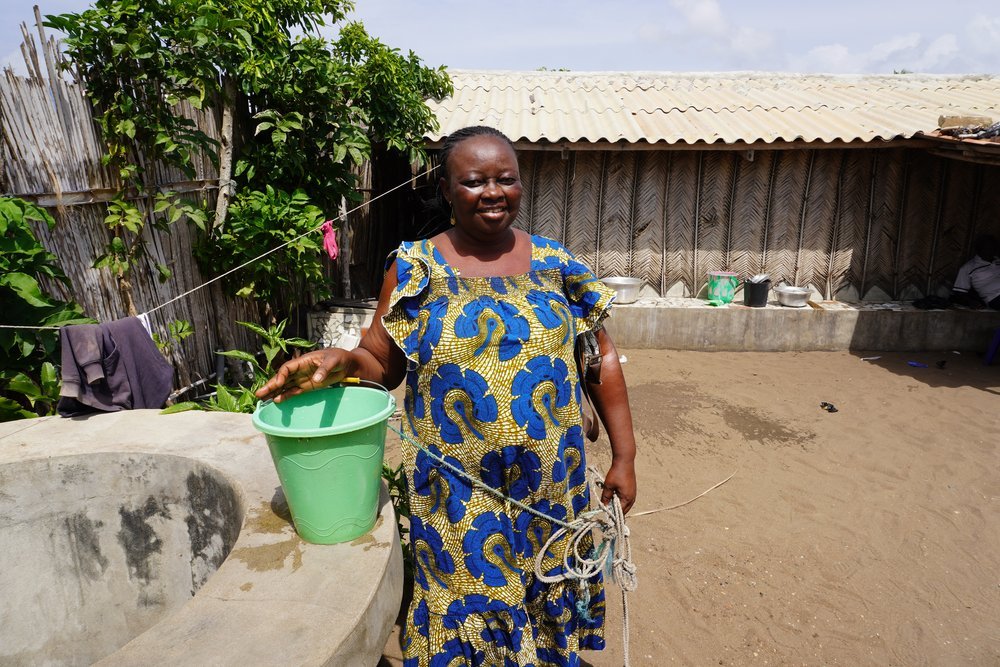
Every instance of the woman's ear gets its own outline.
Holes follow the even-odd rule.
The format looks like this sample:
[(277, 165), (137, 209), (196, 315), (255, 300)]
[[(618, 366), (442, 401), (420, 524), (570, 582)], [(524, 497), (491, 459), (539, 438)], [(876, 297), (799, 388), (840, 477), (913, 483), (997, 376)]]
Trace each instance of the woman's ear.
[(449, 197), (447, 193), (448, 191), (448, 183), (446, 178), (442, 177), (439, 180), (438, 188), (441, 195), (445, 202), (451, 205)]

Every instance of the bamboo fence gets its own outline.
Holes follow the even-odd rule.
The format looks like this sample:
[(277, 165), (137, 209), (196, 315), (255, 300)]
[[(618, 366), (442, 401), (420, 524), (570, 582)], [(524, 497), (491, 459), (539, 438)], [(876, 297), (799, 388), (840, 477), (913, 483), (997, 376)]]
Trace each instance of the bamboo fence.
[[(104, 322), (126, 316), (114, 275), (91, 266), (111, 237), (104, 223), (108, 201), (119, 191), (120, 181), (100, 161), (105, 149), (82, 85), (67, 79), (60, 66), (62, 56), (54, 39), (46, 37), (36, 8), (41, 55), (34, 36), (22, 25), (24, 41), (22, 49), (29, 76), (17, 76), (8, 68), (0, 76), (0, 113), (3, 171), (0, 175), (0, 190), (4, 195), (18, 197), (45, 207), (57, 221), (54, 230), (40, 224), (35, 230), (44, 246), (56, 255), (72, 286), (69, 290), (57, 282), (44, 285), (56, 297), (79, 302), (88, 315)], [(216, 368), (215, 351), (223, 346), (236, 345), (250, 350), (255, 343), (236, 320), (255, 320), (257, 316), (252, 304), (223, 296), (214, 284), (151, 314), (151, 325), (164, 336), (171, 320), (188, 320), (196, 332), (169, 354), (182, 386)], [(137, 311), (148, 311), (205, 281), (191, 254), (195, 233), (183, 219), (162, 233), (148, 224), (141, 235), (148, 254), (133, 271), (131, 282)], [(157, 163), (144, 164), (148, 189), (135, 202), (146, 213), (156, 191), (174, 191), (189, 199), (214, 202), (218, 176), (207, 155), (196, 158), (194, 179), (172, 167)], [(193, 120), (209, 137), (218, 137), (215, 116), (182, 106), (179, 110)], [(170, 279), (162, 283), (155, 264), (166, 265), (172, 272)]]

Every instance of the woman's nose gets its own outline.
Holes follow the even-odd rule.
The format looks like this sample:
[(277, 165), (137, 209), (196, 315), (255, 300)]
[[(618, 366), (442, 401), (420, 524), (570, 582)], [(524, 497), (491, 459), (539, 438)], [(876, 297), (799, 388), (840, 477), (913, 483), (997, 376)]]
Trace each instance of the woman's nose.
[(503, 190), (496, 179), (488, 179), (485, 183), (483, 192), (484, 196), (493, 197), (499, 197), (503, 196)]

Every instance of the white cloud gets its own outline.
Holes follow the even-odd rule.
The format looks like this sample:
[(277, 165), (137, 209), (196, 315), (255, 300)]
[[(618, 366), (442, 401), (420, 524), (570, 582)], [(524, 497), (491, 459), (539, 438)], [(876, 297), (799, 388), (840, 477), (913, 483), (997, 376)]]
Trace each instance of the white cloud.
[(967, 43), (976, 53), (996, 56), (1000, 56), (1000, 18), (977, 15), (967, 24), (965, 31), (968, 38)]
[(739, 27), (730, 36), (729, 43), (730, 47), (735, 53), (746, 56), (760, 55), (760, 54), (771, 50), (774, 44), (773, 37), (769, 33), (748, 27)]
[(794, 70), (806, 72), (856, 73), (887, 73), (903, 69), (916, 72), (947, 72), (960, 52), (959, 42), (956, 36), (950, 33), (942, 34), (929, 41), (919, 33), (912, 32), (902, 35), (894, 36), (865, 50), (852, 49), (841, 43), (822, 45), (812, 49), (803, 57), (789, 59)]
[(919, 33), (913, 32), (905, 35), (894, 37), (886, 41), (876, 44), (869, 52), (860, 54), (861, 62), (866, 65), (871, 65), (884, 63), (899, 57), (906, 57), (907, 53), (917, 48), (922, 40)]
[(955, 56), (959, 53), (958, 41), (954, 34), (946, 34), (940, 36), (930, 43), (922, 55), (916, 60), (912, 69), (916, 71), (939, 71), (948, 68), (948, 63), (952, 62)]
[(718, 0), (670, 0), (669, 4), (680, 16), (683, 24), (678, 26), (676, 21), (665, 24), (654, 21), (645, 23), (639, 30), (639, 37), (645, 41), (684, 42), (690, 50), (705, 53), (713, 53), (715, 59), (745, 63), (750, 58), (749, 66), (761, 62), (774, 45), (774, 39), (770, 33), (750, 26), (736, 25), (724, 14)]
[(714, 36), (724, 36), (729, 30), (727, 22), (723, 16), (717, 0), (671, 0), (670, 4), (682, 14), (690, 27), (699, 33)]

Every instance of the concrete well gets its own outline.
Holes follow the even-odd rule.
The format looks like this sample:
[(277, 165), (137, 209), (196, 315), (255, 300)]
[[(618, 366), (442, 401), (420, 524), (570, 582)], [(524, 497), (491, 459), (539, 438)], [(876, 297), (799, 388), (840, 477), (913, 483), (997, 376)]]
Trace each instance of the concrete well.
[(264, 439), (251, 427), (248, 415), (194, 412), (165, 416), (145, 409), (69, 420), (50, 418), (0, 424), (0, 665), (265, 664), (326, 665), (376, 665), (397, 613), (402, 592), (402, 561), (392, 508), (384, 489), (376, 529), (350, 544), (322, 546), (305, 543), (294, 532)]

